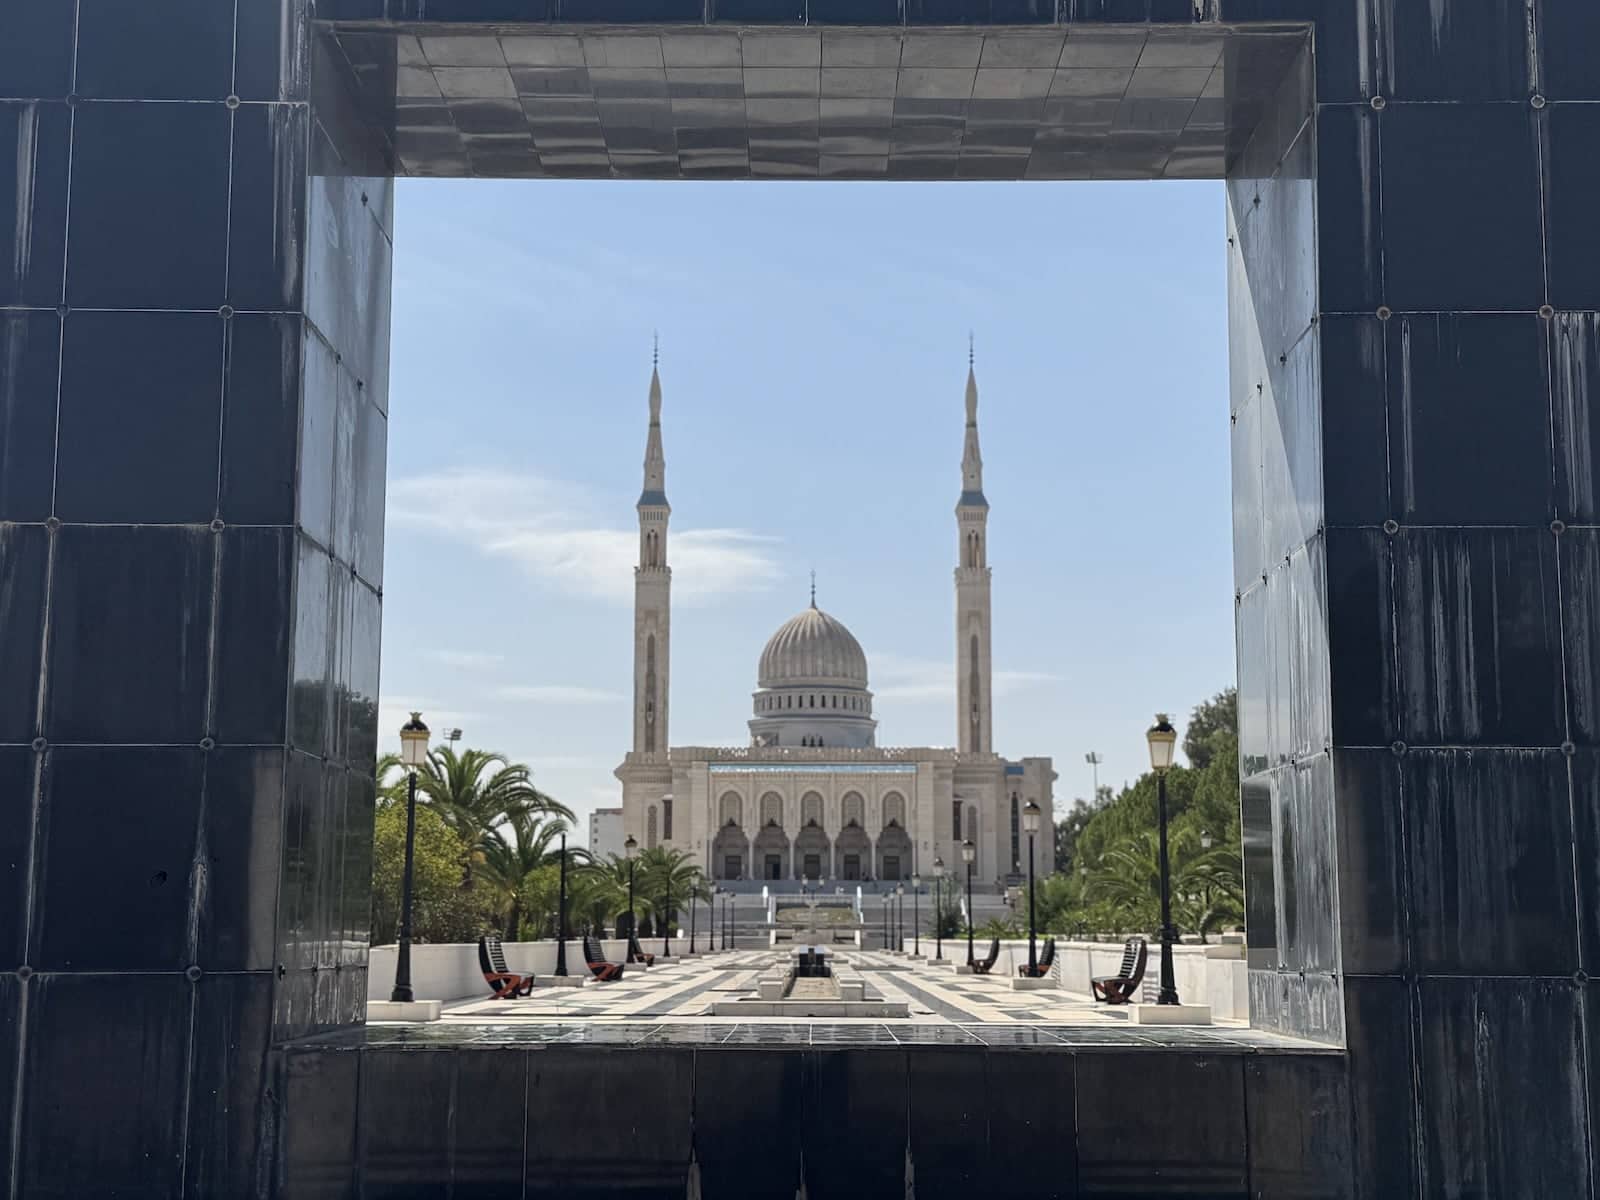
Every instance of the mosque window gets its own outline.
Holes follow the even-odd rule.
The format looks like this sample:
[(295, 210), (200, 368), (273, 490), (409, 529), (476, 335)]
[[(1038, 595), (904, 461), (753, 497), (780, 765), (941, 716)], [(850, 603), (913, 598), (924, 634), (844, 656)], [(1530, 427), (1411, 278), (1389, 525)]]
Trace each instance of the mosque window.
[(953, 839), (959, 840), (962, 835), (962, 802), (957, 799), (952, 802), (952, 820), (951, 835)]
[(655, 849), (658, 843), (658, 823), (657, 810), (655, 806), (649, 806), (647, 816), (647, 837), (646, 841), (647, 849)]
[(662, 836), (669, 841), (673, 838), (672, 825), (672, 819), (673, 801), (665, 797), (662, 802)]

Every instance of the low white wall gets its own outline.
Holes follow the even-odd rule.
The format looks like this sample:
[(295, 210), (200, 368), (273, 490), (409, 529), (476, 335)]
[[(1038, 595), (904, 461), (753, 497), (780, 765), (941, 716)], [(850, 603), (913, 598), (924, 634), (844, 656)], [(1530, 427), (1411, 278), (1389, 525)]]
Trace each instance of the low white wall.
[[(411, 949), (412, 988), (416, 999), (447, 1001), (490, 997), (479, 963), (476, 942), (467, 944), (416, 944)], [(518, 975), (553, 975), (556, 963), (556, 941), (552, 940), (502, 944), (508, 969)], [(393, 985), (397, 946), (372, 946), (369, 959), (369, 1000), (388, 1000)], [(566, 955), (568, 974), (586, 971), (582, 938), (568, 938)], [(609, 962), (625, 961), (627, 939), (602, 939), (601, 944)]]
[[(1174, 947), (1174, 977), (1181, 998), (1188, 1002), (1210, 1004), (1214, 1019), (1248, 1021), (1248, 993), (1246, 965), (1240, 948), (1182, 944)], [(1072, 942), (1058, 938), (1052, 975), (1065, 991), (1087, 997), (1091, 995), (1090, 979), (1115, 975), (1121, 964), (1123, 945), (1119, 943)], [(1028, 942), (1024, 940), (1001, 942), (1001, 953), (991, 973), (1013, 977), (1028, 961)], [(1139, 994), (1146, 983), (1159, 980), (1160, 944), (1152, 940), (1148, 945), (1148, 961)], [(988, 953), (988, 941), (975, 938), (974, 953), (981, 958)], [(959, 962), (965, 959), (965, 938), (955, 939)], [(1044, 937), (1038, 938), (1036, 953), (1042, 954)], [(946, 940), (946, 957), (951, 942)], [(1226, 954), (1230, 957), (1214, 957), (1210, 955)]]

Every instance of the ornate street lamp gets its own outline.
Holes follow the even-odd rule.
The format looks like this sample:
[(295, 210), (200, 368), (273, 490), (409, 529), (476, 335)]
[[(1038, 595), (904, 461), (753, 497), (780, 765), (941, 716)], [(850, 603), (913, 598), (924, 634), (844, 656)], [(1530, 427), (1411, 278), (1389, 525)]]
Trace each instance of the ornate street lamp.
[(896, 920), (896, 950), (903, 953), (903, 902), (904, 890), (903, 885), (897, 885), (895, 892)]
[(912, 878), (913, 890), (914, 918), (913, 916), (914, 942), (913, 957), (920, 958), (920, 902), (919, 897), (922, 881), (919, 873), (914, 873)]
[(968, 839), (961, 843), (961, 853), (966, 869), (966, 884), (967, 902), (966, 906), (967, 942), (967, 963), (969, 967), (974, 964), (973, 936), (973, 925), (974, 919), (972, 893), (973, 866), (975, 861), (976, 848), (972, 840)]
[(881, 897), (882, 901), (883, 925), (883, 945), (886, 952), (892, 949), (889, 917), (891, 901), (889, 895), (886, 891)]
[(945, 870), (945, 865), (941, 857), (936, 856), (933, 866), (933, 870), (935, 886), (935, 906), (934, 910), (936, 935), (936, 948), (935, 961), (942, 961), (942, 880)]
[(671, 957), (669, 936), (671, 907), (672, 900), (671, 891), (670, 874), (664, 874), (663, 885), (663, 905), (661, 919), (661, 932), (663, 940), (662, 951), (663, 957)]
[(408, 775), (407, 821), (402, 887), (402, 900), (398, 941), (395, 980), (390, 1001), (410, 1003), (414, 998), (410, 973), (410, 956), (412, 933), (413, 890), (417, 773), (428, 761), (429, 728), (422, 722), (420, 712), (411, 712), (409, 721), (400, 729), (401, 761)]
[(1029, 896), (1028, 911), (1029, 933), (1029, 955), (1028, 972), (1030, 978), (1035, 977), (1037, 970), (1036, 950), (1034, 885), (1035, 879), (1034, 864), (1035, 838), (1040, 828), (1041, 809), (1033, 799), (1029, 799), (1023, 810), (1023, 826), (1028, 838), (1028, 880)]
[(1151, 764), (1158, 781), (1159, 856), (1161, 918), (1161, 957), (1158, 1005), (1176, 1005), (1180, 1003), (1175, 983), (1173, 948), (1176, 938), (1176, 930), (1172, 923), (1170, 896), (1170, 870), (1168, 850), (1168, 805), (1165, 779), (1174, 759), (1177, 735), (1166, 714), (1158, 712), (1155, 725), (1146, 732)]
[(635, 864), (638, 852), (638, 841), (630, 834), (624, 843), (625, 857), (628, 864), (628, 950), (624, 957), (631, 962), (632, 955), (632, 945), (635, 939), (636, 923), (634, 903)]
[(557, 950), (555, 974), (559, 977), (568, 975), (566, 959), (567, 919), (567, 867), (566, 834), (562, 832), (560, 842), (559, 906), (558, 913)]
[(696, 885), (692, 884), (688, 900), (691, 922), (689, 954), (693, 955), (697, 953), (696, 946), (696, 921), (697, 897), (694, 893)]

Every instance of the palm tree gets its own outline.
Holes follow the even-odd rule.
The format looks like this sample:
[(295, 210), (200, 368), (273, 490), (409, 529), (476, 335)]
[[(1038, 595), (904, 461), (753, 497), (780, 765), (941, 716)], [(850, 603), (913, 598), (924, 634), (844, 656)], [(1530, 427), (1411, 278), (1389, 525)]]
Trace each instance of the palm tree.
[[(537, 915), (543, 923), (548, 905), (535, 902), (540, 893), (548, 893), (550, 868), (559, 865), (561, 854), (557, 840), (568, 831), (565, 821), (543, 819), (526, 809), (514, 813), (489, 831), (484, 841), (480, 875), (486, 886), (499, 898), (504, 940), (517, 941), (524, 913)], [(576, 848), (567, 848), (569, 870), (574, 861), (587, 858), (587, 851)]]
[(692, 893), (704, 886), (704, 873), (692, 862), (690, 853), (662, 846), (643, 852), (639, 860), (643, 889), (657, 915), (658, 933), (664, 937), (668, 935), (671, 920), (679, 904), (687, 903)]
[(558, 818), (572, 825), (576, 818), (570, 809), (534, 787), (528, 766), (510, 762), (500, 753), (474, 749), (456, 751), (452, 745), (432, 750), (417, 779), (419, 793), (434, 808), (468, 848), (464, 883), (470, 887), (474, 865), (485, 860), (493, 835), (500, 826), (523, 814), (540, 818)]
[[(608, 917), (616, 934), (622, 934), (622, 923), (618, 918), (626, 911), (635, 919), (641, 908), (648, 908), (648, 901), (642, 890), (643, 877), (638, 870), (640, 863), (631, 863), (621, 856), (612, 853), (603, 860), (592, 860), (579, 870), (584, 882), (581, 886), (586, 896), (587, 910), (592, 918), (599, 917), (602, 925)], [(628, 908), (630, 869), (634, 879), (632, 911)]]

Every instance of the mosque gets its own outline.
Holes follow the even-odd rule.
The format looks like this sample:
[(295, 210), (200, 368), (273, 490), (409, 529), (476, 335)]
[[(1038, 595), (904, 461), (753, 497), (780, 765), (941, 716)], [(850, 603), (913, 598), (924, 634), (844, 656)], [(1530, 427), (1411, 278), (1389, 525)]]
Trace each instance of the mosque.
[[(637, 505), (640, 535), (635, 580), (633, 746), (615, 773), (623, 786), (623, 828), (644, 847), (666, 845), (689, 852), (716, 881), (895, 881), (930, 874), (940, 858), (950, 878), (965, 879), (961, 843), (975, 845), (974, 882), (985, 891), (1026, 878), (1028, 850), (1021, 810), (1030, 799), (1051, 814), (1054, 773), (1050, 757), (1005, 758), (995, 752), (992, 733), (991, 572), (987, 559), (988, 504), (983, 491), (975, 373), (969, 362), (962, 488), (956, 508), (958, 563), (956, 569), (957, 747), (879, 747), (866, 656), (845, 623), (812, 604), (775, 631), (760, 655), (747, 745), (682, 748), (669, 744), (670, 565), (659, 371), (652, 372), (643, 489)], [(1053, 868), (1053, 841), (1047, 832), (1035, 847), (1035, 872), (1042, 876)]]

